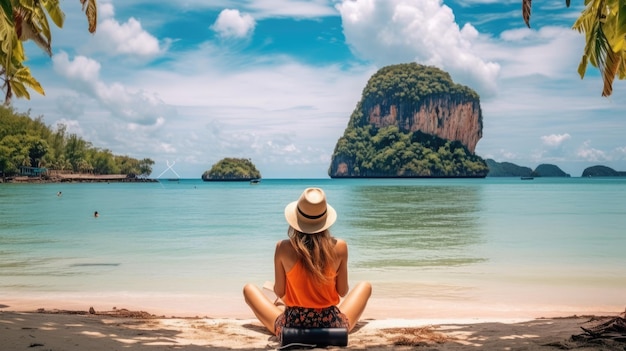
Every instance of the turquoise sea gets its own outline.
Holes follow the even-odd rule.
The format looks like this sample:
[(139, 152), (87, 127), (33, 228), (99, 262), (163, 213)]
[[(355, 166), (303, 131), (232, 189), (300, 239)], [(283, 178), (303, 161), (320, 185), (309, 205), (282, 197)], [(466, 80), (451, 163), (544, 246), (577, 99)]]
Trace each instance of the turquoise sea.
[(102, 302), (101, 308), (136, 306), (157, 310), (167, 305), (173, 313), (215, 316), (248, 313), (241, 297), (241, 287), (249, 281), (261, 285), (273, 277), (273, 251), (275, 243), (286, 236), (287, 226), (282, 212), (286, 203), (296, 200), (305, 187), (320, 186), (326, 191), (329, 202), (340, 215), (330, 232), (348, 242), (350, 249), (350, 281), (369, 280), (373, 285), (372, 310), (404, 317), (471, 315), (473, 310), (514, 315), (555, 311), (623, 311), (626, 306), (626, 178), (537, 178), (528, 181), (517, 178), (488, 178), (484, 179), (370, 179), (366, 180), (310, 179), (265, 179), (255, 185), (244, 182), (203, 182), (199, 180), (162, 181), (158, 183), (102, 183), (0, 184), (0, 306), (9, 309), (19, 300), (71, 301), (88, 304)]

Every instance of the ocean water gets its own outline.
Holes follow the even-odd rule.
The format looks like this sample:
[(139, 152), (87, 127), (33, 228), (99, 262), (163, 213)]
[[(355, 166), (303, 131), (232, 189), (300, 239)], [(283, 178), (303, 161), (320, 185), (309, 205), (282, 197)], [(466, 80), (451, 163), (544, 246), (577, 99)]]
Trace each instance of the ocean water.
[(296, 200), (305, 187), (321, 186), (340, 216), (330, 232), (348, 242), (350, 250), (349, 266), (351, 283), (366, 279), (374, 285), (373, 307), (380, 311), (397, 309), (396, 314), (412, 317), (437, 315), (437, 311), (492, 310), (508, 313), (513, 309), (533, 311), (623, 311), (626, 303), (626, 178), (570, 178), (522, 180), (515, 178), (488, 178), (484, 179), (350, 179), (266, 179), (255, 185), (244, 182), (203, 182), (199, 180), (163, 181), (159, 183), (106, 183), (0, 184), (0, 305), (10, 306), (15, 299), (106, 301), (120, 306), (132, 301), (136, 306), (167, 303), (182, 310), (189, 308), (200, 314), (215, 315), (242, 310), (241, 288), (247, 281), (260, 285), (273, 278), (273, 250), (276, 242), (286, 237), (287, 226), (282, 212), (286, 204)]

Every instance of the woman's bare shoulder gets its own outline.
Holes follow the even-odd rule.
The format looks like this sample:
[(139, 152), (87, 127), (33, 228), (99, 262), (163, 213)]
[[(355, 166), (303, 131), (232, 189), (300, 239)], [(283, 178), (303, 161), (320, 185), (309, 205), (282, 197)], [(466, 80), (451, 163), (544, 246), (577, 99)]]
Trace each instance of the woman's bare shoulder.
[(335, 245), (338, 246), (346, 246), (347, 248), (347, 242), (344, 240), (340, 238), (336, 238), (335, 236), (334, 241), (335, 239)]
[(335, 238), (335, 248), (336, 252), (341, 253), (347, 252), (348, 246), (345, 240), (337, 238)]
[(277, 241), (276, 246), (279, 247), (291, 246), (290, 240), (288, 239), (282, 239)]
[(295, 251), (289, 239), (284, 239), (286, 240), (279, 240), (276, 244), (276, 252), (277, 254), (286, 255), (292, 255)]

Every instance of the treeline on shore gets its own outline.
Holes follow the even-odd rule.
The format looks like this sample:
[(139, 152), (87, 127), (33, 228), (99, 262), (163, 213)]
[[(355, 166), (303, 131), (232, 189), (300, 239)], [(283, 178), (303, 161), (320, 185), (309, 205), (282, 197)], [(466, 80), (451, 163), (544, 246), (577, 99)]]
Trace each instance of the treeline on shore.
[[(111, 150), (94, 147), (91, 142), (85, 140), (73, 133), (68, 133), (66, 125), (58, 124), (55, 129), (48, 126), (43, 122), (43, 117), (31, 118), (28, 114), (18, 113), (11, 107), (0, 106), (0, 176), (4, 179), (8, 177), (35, 176), (44, 180), (53, 178), (63, 174), (67, 175), (72, 173), (92, 175), (93, 180), (102, 175), (125, 175), (124, 179), (131, 179), (149, 176), (152, 172), (153, 159), (145, 158), (140, 160), (127, 156), (114, 155)], [(66, 175), (65, 179), (73, 178)], [(89, 179), (88, 176), (81, 179)]]

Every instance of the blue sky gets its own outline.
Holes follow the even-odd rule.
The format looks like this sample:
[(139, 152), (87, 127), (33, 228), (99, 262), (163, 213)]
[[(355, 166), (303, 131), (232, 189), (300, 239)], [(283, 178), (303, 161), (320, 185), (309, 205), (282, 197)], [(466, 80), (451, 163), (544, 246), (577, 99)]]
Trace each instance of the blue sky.
[(584, 36), (570, 29), (582, 8), (583, 1), (575, 1), (566, 9), (564, 0), (534, 2), (530, 29), (525, 26), (521, 14), (521, 0), (476, 0), (454, 1), (422, 0), (226, 0), (132, 1), (100, 0), (97, 34), (90, 36), (79, 2), (62, 1), (61, 5), (66, 15), (65, 28), (53, 30), (53, 58), (46, 57), (32, 42), (25, 45), (32, 73), (42, 83), (47, 96), (32, 93), (31, 100), (14, 100), (14, 108), (41, 117), (53, 128), (59, 122), (97, 147), (137, 158), (149, 157), (155, 161), (152, 177), (158, 177), (170, 164), (181, 177), (197, 178), (223, 157), (250, 157), (265, 178), (326, 178), (336, 141), (342, 134), (370, 76), (385, 65), (409, 62), (433, 65), (449, 72), (454, 81), (468, 86), (480, 93), (483, 116), (483, 136), (475, 148), (478, 155), (534, 168), (541, 163), (554, 163), (573, 176), (580, 176), (585, 167), (601, 164), (626, 172), (626, 81), (615, 81), (613, 96), (601, 98), (602, 83), (595, 68), (589, 68), (583, 81), (576, 72), (584, 45)]

